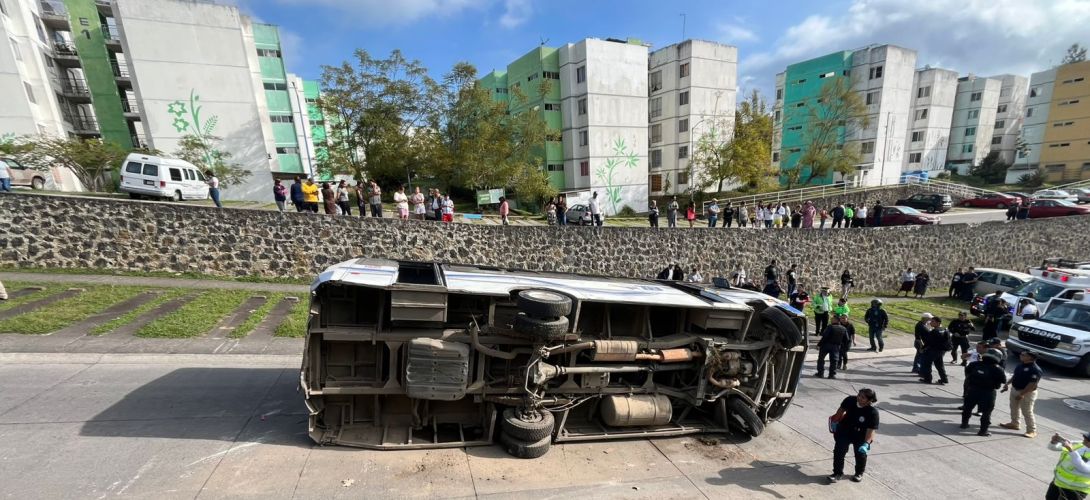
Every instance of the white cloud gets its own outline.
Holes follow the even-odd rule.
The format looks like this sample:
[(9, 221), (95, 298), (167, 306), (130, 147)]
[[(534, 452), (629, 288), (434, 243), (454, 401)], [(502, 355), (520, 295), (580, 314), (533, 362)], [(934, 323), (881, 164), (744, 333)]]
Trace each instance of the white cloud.
[(276, 0), (282, 4), (288, 4), (337, 9), (358, 17), (353, 17), (352, 21), (369, 25), (384, 25), (388, 24), (403, 25), (428, 17), (436, 16), (441, 17), (455, 15), (467, 10), (481, 10), (491, 5), (495, 0)]
[(788, 28), (769, 50), (742, 57), (740, 73), (754, 76), (759, 87), (766, 91), (773, 86), (774, 74), (784, 70), (786, 65), (839, 50), (850, 50), (868, 45), (889, 43), (917, 50), (919, 67), (928, 64), (966, 73), (985, 75), (1008, 73), (1025, 75), (1045, 69), (1059, 62), (1067, 46), (1074, 42), (1090, 43), (1085, 27), (1090, 20), (1090, 2), (1083, 0), (918, 0), (914, 2), (899, 0), (854, 0), (846, 13), (825, 15), (815, 14)]
[(525, 23), (531, 16), (533, 9), (530, 0), (505, 0), (504, 12), (500, 18), (499, 23), (502, 26), (509, 29), (517, 27)]
[(720, 23), (715, 27), (719, 33), (719, 38), (723, 41), (727, 43), (749, 42), (758, 40), (758, 37), (754, 31), (742, 25), (741, 21), (737, 19), (737, 23)]

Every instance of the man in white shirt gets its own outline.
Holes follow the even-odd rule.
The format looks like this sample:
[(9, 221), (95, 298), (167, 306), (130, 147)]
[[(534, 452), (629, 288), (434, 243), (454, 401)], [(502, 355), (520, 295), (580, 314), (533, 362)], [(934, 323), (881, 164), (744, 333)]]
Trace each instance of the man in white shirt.
[(855, 218), (856, 227), (866, 227), (866, 222), (868, 211), (865, 205), (860, 205), (860, 207), (856, 209), (854, 216)]
[(11, 179), (13, 175), (8, 164), (1, 159), (0, 160), (0, 191), (7, 192), (11, 192)]
[(589, 205), (590, 212), (592, 216), (592, 223), (597, 227), (601, 227), (603, 223), (601, 215), (600, 205), (598, 199), (598, 194), (595, 190), (592, 195)]

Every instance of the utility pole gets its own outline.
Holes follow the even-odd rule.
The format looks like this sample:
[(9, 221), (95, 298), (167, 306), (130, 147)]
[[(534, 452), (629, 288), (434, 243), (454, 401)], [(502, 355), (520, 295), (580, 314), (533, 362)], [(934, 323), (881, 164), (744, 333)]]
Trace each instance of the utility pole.
[(885, 185), (884, 171), (885, 169), (887, 159), (889, 140), (889, 135), (891, 128), (892, 112), (887, 112), (887, 121), (885, 125), (884, 136), (885, 140), (883, 145), (882, 162), (880, 170), (879, 186)]
[(681, 39), (682, 41), (686, 40), (686, 25), (687, 17), (685, 13), (681, 13), (680, 15), (682, 19), (683, 23), (682, 30), (682, 35)]

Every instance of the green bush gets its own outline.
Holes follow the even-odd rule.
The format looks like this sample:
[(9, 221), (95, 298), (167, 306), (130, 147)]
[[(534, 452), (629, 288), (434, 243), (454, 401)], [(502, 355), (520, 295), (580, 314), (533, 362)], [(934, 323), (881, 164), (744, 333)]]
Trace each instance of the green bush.
[(637, 215), (637, 212), (629, 206), (625, 206), (620, 211), (617, 216), (622, 217), (632, 217)]
[(1018, 181), (1019, 185), (1030, 188), (1036, 188), (1042, 186), (1045, 179), (1043, 173), (1039, 171), (1022, 175)]

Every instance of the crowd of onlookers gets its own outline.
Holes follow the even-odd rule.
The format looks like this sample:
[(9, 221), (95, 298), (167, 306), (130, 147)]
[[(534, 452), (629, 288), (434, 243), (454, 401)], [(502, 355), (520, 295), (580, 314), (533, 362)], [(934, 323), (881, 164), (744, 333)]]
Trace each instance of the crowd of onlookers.
[[(382, 190), (376, 182), (360, 180), (353, 186), (346, 180), (316, 183), (313, 178), (303, 179), (297, 176), (291, 186), (284, 186), (279, 178), (274, 181), (273, 192), (276, 205), (281, 212), (288, 210), (288, 202), (298, 212), (324, 213), (330, 215), (353, 216), (351, 202), (355, 198), (358, 217), (366, 217), (369, 212), (371, 217), (379, 218), (384, 217), (382, 198)], [(427, 196), (417, 186), (411, 194), (406, 193), (406, 188), (403, 184), (393, 195), (397, 219), (407, 220), (411, 219), (424, 220), (430, 215), (435, 221), (453, 222), (454, 205), (448, 194), (443, 194), (436, 188), (429, 189)], [(507, 204), (505, 199), (501, 198), (501, 215)]]
[[(793, 206), (786, 203), (765, 202), (749, 206), (743, 201), (736, 205), (731, 201), (722, 206), (714, 199), (703, 208), (708, 227), (731, 227), (736, 224), (741, 227), (767, 228), (765, 229), (782, 228), (824, 229), (827, 225), (834, 228), (881, 226), (883, 205), (877, 200), (870, 211), (864, 204), (857, 205), (840, 203), (836, 205), (821, 207), (811, 201)], [(673, 197), (667, 205), (667, 215), (668, 227), (676, 227), (678, 217), (681, 213), (677, 198)], [(697, 205), (691, 201), (686, 207), (683, 215), (691, 228), (698, 218)], [(649, 217), (651, 227), (658, 227), (658, 208), (656, 202), (652, 202)]]

